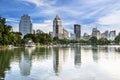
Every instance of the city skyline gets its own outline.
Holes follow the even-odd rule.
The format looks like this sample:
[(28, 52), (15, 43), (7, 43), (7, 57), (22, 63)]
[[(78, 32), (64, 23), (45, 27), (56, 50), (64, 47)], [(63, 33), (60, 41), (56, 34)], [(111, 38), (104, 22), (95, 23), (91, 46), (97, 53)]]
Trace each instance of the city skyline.
[(97, 1), (89, 0), (85, 0), (87, 1), (81, 0), (76, 0), (78, 1), (70, 0), (72, 1), (65, 0), (67, 1), (61, 0), (23, 0), (14, 0), (12, 1), (2, 0), (0, 4), (0, 8), (1, 10), (0, 15), (1, 17), (5, 17), (7, 19), (7, 23), (12, 26), (14, 31), (19, 31), (19, 24), (20, 18), (23, 14), (27, 14), (31, 16), (33, 24), (33, 29), (40, 29), (43, 31), (49, 33), (47, 32), (52, 31), (52, 22), (55, 16), (58, 15), (60, 16), (63, 22), (63, 27), (69, 31), (69, 32), (73, 32), (74, 26), (74, 24), (80, 24), (81, 26), (82, 36), (84, 32), (90, 32), (87, 34), (91, 34), (94, 27), (96, 27), (102, 32), (109, 30), (109, 31), (116, 30), (117, 33), (120, 32), (120, 1), (116, 0), (105, 0), (107, 1), (101, 0), (95, 0)]

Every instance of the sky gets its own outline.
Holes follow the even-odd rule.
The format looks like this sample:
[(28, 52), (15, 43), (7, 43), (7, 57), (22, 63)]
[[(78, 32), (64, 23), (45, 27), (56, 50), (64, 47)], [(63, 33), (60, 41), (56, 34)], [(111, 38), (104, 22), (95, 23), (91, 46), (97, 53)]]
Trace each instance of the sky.
[(31, 17), (33, 25), (33, 29), (35, 30), (40, 29), (43, 31), (48, 33), (49, 32), (53, 30), (52, 25), (53, 25), (53, 21), (56, 15), (59, 15), (60, 19), (61, 17), (63, 27), (70, 32), (73, 33), (74, 29), (74, 24), (80, 24), (81, 26), (82, 35), (85, 32), (91, 34), (93, 28), (97, 27), (101, 32), (102, 33), (106, 31), (106, 30), (113, 31), (111, 30), (116, 30), (117, 33), (120, 32), (120, 0), (11, 0), (0, 0), (0, 16), (6, 18), (8, 24), (12, 26), (14, 31), (19, 31), (19, 25), (20, 19), (22, 15), (27, 14)]

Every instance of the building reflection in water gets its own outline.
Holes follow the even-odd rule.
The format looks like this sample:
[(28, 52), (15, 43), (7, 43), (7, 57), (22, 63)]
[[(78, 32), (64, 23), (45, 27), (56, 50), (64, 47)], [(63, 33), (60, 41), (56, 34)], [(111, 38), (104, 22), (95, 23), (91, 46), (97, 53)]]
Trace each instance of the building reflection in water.
[(93, 61), (96, 62), (98, 62), (99, 57), (98, 56), (98, 46), (96, 45), (92, 45), (92, 51), (93, 55), (92, 58), (93, 56)]
[(21, 57), (19, 65), (20, 69), (21, 75), (26, 76), (30, 75), (30, 73), (32, 65), (32, 52), (33, 52), (35, 48), (31, 48), (33, 47), (29, 48), (25, 48), (25, 50), (21, 53)]
[(74, 63), (76, 67), (79, 67), (81, 64), (81, 46), (79, 46), (75, 48), (74, 59)]
[(63, 58), (63, 49), (58, 48), (54, 48), (53, 53), (53, 67), (55, 72), (58, 77), (62, 68)]

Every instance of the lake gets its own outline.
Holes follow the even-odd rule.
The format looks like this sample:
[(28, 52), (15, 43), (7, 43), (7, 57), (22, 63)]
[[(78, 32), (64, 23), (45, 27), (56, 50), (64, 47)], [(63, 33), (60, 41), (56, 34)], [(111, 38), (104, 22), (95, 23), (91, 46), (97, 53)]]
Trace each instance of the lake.
[(39, 48), (31, 47), (25, 48), (12, 48), (5, 50), (0, 50), (0, 80), (120, 80), (120, 46), (116, 46), (110, 45), (112, 46), (81, 46), (63, 47), (59, 47)]

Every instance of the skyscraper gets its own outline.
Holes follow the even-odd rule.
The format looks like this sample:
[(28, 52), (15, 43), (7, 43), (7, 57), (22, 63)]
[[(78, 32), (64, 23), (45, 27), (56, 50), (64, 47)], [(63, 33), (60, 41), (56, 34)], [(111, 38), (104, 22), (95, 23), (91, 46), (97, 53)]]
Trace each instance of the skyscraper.
[(115, 31), (110, 31), (109, 36), (109, 40), (114, 40), (116, 36), (116, 31), (114, 30)]
[(63, 29), (63, 37), (64, 39), (68, 39), (68, 34), (69, 34), (67, 30), (65, 29)]
[(58, 37), (59, 39), (63, 39), (63, 33), (62, 22), (58, 15), (57, 15), (54, 20), (53, 23), (53, 37)]
[(105, 31), (105, 32), (101, 34), (101, 37), (106, 38), (108, 39), (109, 37), (109, 31)]
[(23, 15), (21, 18), (19, 25), (19, 32), (23, 33), (22, 34), (22, 37), (25, 37), (23, 36), (29, 33), (32, 33), (32, 24), (30, 16), (26, 15)]
[(93, 28), (92, 31), (92, 36), (98, 38), (96, 39), (100, 39), (101, 38), (101, 34), (99, 30), (97, 28)]
[(83, 38), (85, 40), (89, 40), (90, 39), (90, 35), (88, 33), (84, 33)]
[(74, 27), (74, 33), (77, 41), (78, 40), (81, 38), (81, 26), (77, 24), (75, 24)]

